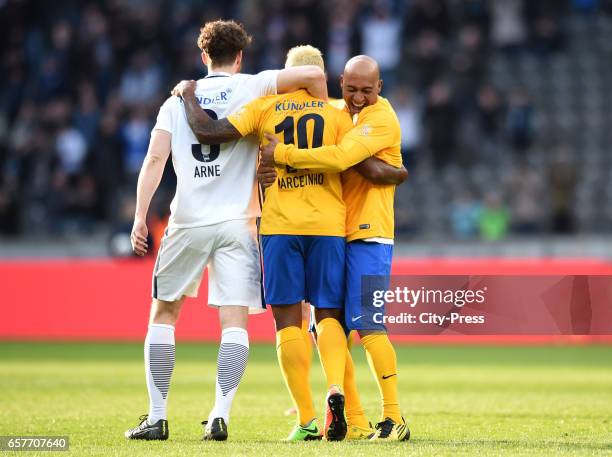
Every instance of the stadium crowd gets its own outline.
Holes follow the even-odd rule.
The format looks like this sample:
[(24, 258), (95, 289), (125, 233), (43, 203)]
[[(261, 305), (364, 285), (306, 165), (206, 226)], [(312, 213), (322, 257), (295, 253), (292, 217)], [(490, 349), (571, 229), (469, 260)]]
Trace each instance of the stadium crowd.
[[(501, 239), (509, 233), (570, 232), (577, 230), (572, 202), (578, 176), (563, 146), (554, 145), (545, 169), (534, 168), (530, 153), (541, 140), (533, 94), (520, 83), (499, 88), (490, 78), (491, 58), (501, 56), (511, 63), (526, 53), (545, 60), (551, 55), (565, 52), (572, 38), (567, 27), (567, 16), (610, 13), (612, 2), (601, 0), (405, 0), (352, 1), (348, 0), (215, 0), (199, 1), (133, 0), (85, 1), (0, 0), (0, 66), (3, 76), (0, 99), (0, 235), (87, 234), (102, 227), (120, 229), (131, 222), (136, 178), (146, 151), (157, 110), (177, 80), (201, 78), (205, 72), (195, 40), (202, 22), (220, 17), (241, 19), (254, 41), (243, 61), (245, 73), (280, 67), (290, 46), (309, 43), (322, 49), (326, 61), (331, 95), (340, 97), (337, 80), (348, 57), (364, 52), (379, 61), (384, 82), (383, 95), (391, 99), (403, 127), (403, 159), (412, 176), (397, 193), (397, 233), (401, 237), (427, 232), (427, 196), (420, 195), (418, 176), (430, 183), (450, 181), (468, 171), (478, 185), (478, 177), (503, 164), (509, 170), (495, 186), (460, 185), (443, 210), (443, 233), (462, 238)], [(174, 183), (173, 172), (168, 166), (156, 208), (161, 216), (167, 209)], [(543, 211), (540, 202), (545, 196), (550, 199), (550, 211)]]

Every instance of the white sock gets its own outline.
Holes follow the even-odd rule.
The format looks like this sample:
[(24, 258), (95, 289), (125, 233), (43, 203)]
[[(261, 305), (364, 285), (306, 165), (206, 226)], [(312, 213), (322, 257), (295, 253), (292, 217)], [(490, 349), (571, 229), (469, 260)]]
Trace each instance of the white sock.
[(175, 349), (174, 326), (165, 324), (150, 324), (144, 346), (146, 380), (150, 401), (148, 421), (152, 425), (160, 419), (167, 419), (167, 398), (169, 390), (171, 378), (175, 363)]
[(249, 350), (248, 332), (244, 329), (237, 327), (231, 327), (223, 330), (221, 340), (218, 357), (218, 364), (216, 386), (216, 393), (215, 404), (209, 415), (209, 423), (216, 418), (221, 417), (229, 424), (229, 415), (233, 400), (247, 363)]

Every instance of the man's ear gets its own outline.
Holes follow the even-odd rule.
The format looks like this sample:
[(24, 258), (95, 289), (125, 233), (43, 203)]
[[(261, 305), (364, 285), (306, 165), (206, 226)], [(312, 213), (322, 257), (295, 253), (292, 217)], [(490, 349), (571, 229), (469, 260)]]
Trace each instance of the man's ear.
[(241, 50), (240, 50), (237, 55), (235, 61), (235, 67), (236, 65), (238, 72), (241, 68), (241, 64), (243, 55), (243, 51)]
[(339, 80), (341, 90), (343, 87), (343, 75), (340, 75)]
[(378, 82), (378, 92), (376, 93), (380, 94), (382, 90), (383, 85), (383, 81), (381, 78)]
[(208, 67), (209, 65), (209, 59), (205, 51), (202, 51), (201, 55), (201, 59), (204, 65)]

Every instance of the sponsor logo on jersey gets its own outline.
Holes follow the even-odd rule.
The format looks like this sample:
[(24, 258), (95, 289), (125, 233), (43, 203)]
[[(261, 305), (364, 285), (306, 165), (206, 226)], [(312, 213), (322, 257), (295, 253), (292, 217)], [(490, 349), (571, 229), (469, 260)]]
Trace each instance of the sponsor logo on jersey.
[(298, 102), (289, 100), (290, 101), (286, 101), (275, 103), (275, 111), (300, 111), (305, 109), (316, 108), (323, 108), (326, 102), (313, 100), (313, 101)]
[(213, 104), (227, 104), (229, 101), (229, 96), (232, 91), (228, 89), (217, 94), (213, 96), (196, 96), (198, 103), (202, 106)]

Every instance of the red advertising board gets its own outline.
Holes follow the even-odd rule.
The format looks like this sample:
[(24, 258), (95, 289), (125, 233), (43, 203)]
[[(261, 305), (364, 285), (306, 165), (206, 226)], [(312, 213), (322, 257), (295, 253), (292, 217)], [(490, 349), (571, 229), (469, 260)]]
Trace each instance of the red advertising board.
[[(39, 261), (21, 260), (8, 260), (0, 262), (1, 313), (0, 324), (0, 340), (33, 340), (50, 339), (73, 340), (142, 340), (146, 332), (150, 300), (152, 261), (136, 259), (123, 260), (103, 259), (68, 259)], [(413, 275), (612, 275), (612, 264), (599, 260), (575, 259), (406, 259), (395, 259), (393, 274)], [(207, 289), (204, 279), (199, 298), (186, 300), (177, 329), (177, 338), (183, 340), (217, 340), (219, 332), (217, 313), (206, 305)], [(550, 336), (544, 335), (504, 336), (449, 336), (433, 335), (403, 336), (394, 337), (401, 341), (432, 343), (511, 343), (525, 344), (559, 342), (583, 343), (612, 341), (608, 336)], [(250, 336), (252, 341), (274, 341), (274, 328), (271, 313), (267, 312), (250, 318)]]

